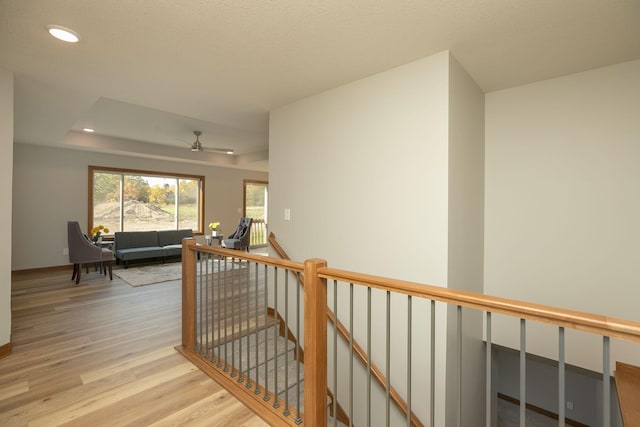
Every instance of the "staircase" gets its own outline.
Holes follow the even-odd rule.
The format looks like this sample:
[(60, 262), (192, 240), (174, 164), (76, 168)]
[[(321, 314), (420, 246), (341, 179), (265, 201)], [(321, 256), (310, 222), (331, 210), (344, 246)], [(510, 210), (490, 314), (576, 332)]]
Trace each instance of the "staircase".
[(298, 375), (300, 375), (301, 389), (304, 383), (303, 374), (303, 365), (296, 360), (296, 344), (282, 336), (277, 335), (279, 327), (275, 325), (263, 330), (259, 330), (247, 335), (215, 347), (211, 350), (216, 356), (220, 354), (221, 359), (228, 361), (229, 365), (237, 367), (240, 372), (231, 374), (240, 382), (245, 382), (248, 389), (257, 382), (261, 385), (278, 391), (278, 396), (284, 399), (287, 395), (289, 404), (296, 404), (294, 397), (296, 390)]
[[(297, 413), (298, 407), (303, 413), (304, 405), (304, 367), (301, 361), (301, 349), (296, 349), (296, 342), (281, 335), (282, 326), (271, 313), (267, 326), (261, 329), (251, 328), (244, 328), (249, 332), (245, 335), (233, 338), (226, 342), (221, 342), (214, 344), (204, 352), (204, 356), (216, 361), (216, 366), (225, 372), (238, 383), (249, 389), (255, 389), (257, 395), (261, 392), (257, 385), (272, 390), (277, 390), (278, 400), (272, 398), (272, 407), (281, 411), (286, 415), (293, 415), (297, 422), (302, 422)], [(342, 422), (333, 419), (331, 415), (333, 402), (332, 396), (327, 394), (328, 426), (346, 426)]]
[[(350, 425), (349, 418), (354, 419), (354, 396), (365, 401), (357, 410), (366, 408), (358, 424), (366, 425), (386, 417), (386, 424), (402, 425), (423, 426), (412, 409), (419, 406), (432, 426), (446, 418), (459, 425), (472, 425), (463, 416), (463, 331), (467, 312), (480, 312), (486, 322), (486, 378), (493, 379), (492, 364), (493, 356), (492, 319), (494, 313), (515, 325), (520, 324), (521, 337), (526, 337), (527, 324), (550, 324), (557, 329), (559, 339), (558, 406), (565, 404), (565, 328), (594, 335), (602, 340), (604, 385), (610, 380), (611, 338), (640, 343), (640, 322), (608, 317), (547, 306), (329, 268), (323, 259), (310, 259), (303, 263), (203, 246), (187, 240), (183, 242), (182, 319), (182, 344), (177, 350), (271, 425), (339, 425), (328, 417), (336, 414), (342, 425)], [(618, 387), (625, 426), (640, 426), (638, 410), (640, 371), (618, 364)], [(448, 338), (455, 338), (457, 342), (447, 353), (447, 367), (436, 358), (436, 313), (440, 306), (456, 310), (456, 319), (446, 323)], [(340, 323), (338, 307), (351, 328), (358, 323), (367, 325), (367, 345), (376, 340), (385, 344), (379, 353), (387, 365), (380, 371), (373, 362), (375, 348), (366, 350), (353, 339), (354, 332)], [(458, 372), (452, 381), (451, 412), (437, 398), (438, 370), (450, 367)], [(384, 394), (384, 406), (372, 398), (371, 389), (355, 391), (352, 364), (358, 360), (365, 369), (368, 387), (377, 383)], [(392, 319), (399, 311), (406, 320), (406, 338), (403, 343), (391, 343)], [(492, 383), (488, 380), (484, 397), (486, 426), (493, 424)], [(407, 349), (407, 369), (392, 369), (391, 354), (401, 347)], [(608, 385), (602, 391), (603, 425), (610, 426), (611, 394)], [(429, 380), (413, 387), (413, 360), (423, 360), (422, 377)], [(382, 335), (374, 338), (371, 329), (373, 315), (387, 321)], [(417, 341), (413, 332), (414, 304), (423, 314)], [(347, 350), (346, 366), (337, 362), (339, 336)], [(526, 339), (520, 339), (521, 373), (526, 371)], [(349, 404), (350, 410), (347, 416), (329, 390), (339, 390), (339, 397)], [(393, 389), (392, 377), (406, 382), (406, 390)], [(520, 386), (526, 390), (526, 375), (520, 374)], [(337, 377), (350, 384), (342, 387)], [(304, 354), (297, 340), (304, 341)], [(393, 298), (406, 304), (391, 304)], [(334, 378), (326, 378), (333, 367)]]

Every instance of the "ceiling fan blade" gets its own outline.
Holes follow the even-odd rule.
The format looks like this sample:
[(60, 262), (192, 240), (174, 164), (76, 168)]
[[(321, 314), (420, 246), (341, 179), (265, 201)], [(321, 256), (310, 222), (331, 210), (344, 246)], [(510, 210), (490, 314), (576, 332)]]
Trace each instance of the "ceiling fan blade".
[(229, 148), (206, 147), (202, 147), (201, 145), (201, 151), (205, 151), (222, 153), (229, 154), (234, 154), (234, 150)]
[(203, 133), (197, 130), (193, 132), (197, 139), (191, 144), (190, 150), (194, 152), (203, 151), (215, 152), (229, 154), (234, 154), (234, 150), (229, 148), (205, 147), (202, 144), (199, 140), (199, 136)]

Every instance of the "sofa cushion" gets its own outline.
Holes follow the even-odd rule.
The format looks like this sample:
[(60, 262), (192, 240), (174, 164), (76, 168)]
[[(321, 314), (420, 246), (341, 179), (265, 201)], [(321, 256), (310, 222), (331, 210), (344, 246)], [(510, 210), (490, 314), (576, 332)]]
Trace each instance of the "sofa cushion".
[(160, 246), (158, 242), (158, 231), (132, 231), (130, 232), (116, 232), (114, 235), (114, 244), (116, 253), (123, 249), (137, 248), (152, 247), (156, 247)]
[(183, 238), (188, 238), (193, 237), (193, 233), (191, 229), (183, 229), (179, 230), (164, 230), (158, 231), (158, 246), (164, 247), (171, 245), (181, 245)]
[(163, 246), (163, 250), (165, 251), (165, 256), (181, 256), (182, 252), (182, 246), (183, 245), (180, 244), (176, 245), (171, 245)]
[(115, 254), (117, 258), (125, 261), (132, 260), (157, 257), (164, 257), (166, 253), (165, 249), (156, 245), (155, 247), (143, 247), (137, 248), (121, 249), (117, 250)]

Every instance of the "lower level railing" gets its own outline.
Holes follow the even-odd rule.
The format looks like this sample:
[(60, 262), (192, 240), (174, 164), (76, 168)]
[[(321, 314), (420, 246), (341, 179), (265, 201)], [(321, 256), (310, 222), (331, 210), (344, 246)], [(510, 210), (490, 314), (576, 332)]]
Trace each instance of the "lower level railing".
[[(559, 425), (565, 425), (565, 330), (575, 329), (600, 337), (602, 360), (602, 426), (609, 426), (611, 418), (610, 353), (611, 338), (640, 343), (640, 323), (421, 284), (328, 268), (324, 260), (308, 260), (303, 263), (196, 245), (191, 239), (183, 242), (183, 336), (180, 351), (198, 366), (273, 425), (387, 425), (479, 425), (479, 417), (487, 427), (495, 424), (496, 390), (492, 362), (495, 315), (509, 319), (517, 325), (520, 340), (520, 425), (525, 426), (527, 332), (529, 324), (541, 323), (555, 327), (558, 346), (558, 383), (553, 389), (558, 395)], [(340, 339), (337, 322), (327, 323), (328, 307), (349, 331), (347, 342)], [(404, 410), (392, 403), (394, 393), (407, 404)], [(356, 352), (365, 352), (364, 363), (359, 362)], [(383, 386), (379, 386), (374, 377), (382, 378)], [(296, 280), (303, 275), (303, 287)]]
[(250, 236), (250, 247), (259, 247), (267, 245), (267, 225), (264, 219), (260, 218), (253, 218)]

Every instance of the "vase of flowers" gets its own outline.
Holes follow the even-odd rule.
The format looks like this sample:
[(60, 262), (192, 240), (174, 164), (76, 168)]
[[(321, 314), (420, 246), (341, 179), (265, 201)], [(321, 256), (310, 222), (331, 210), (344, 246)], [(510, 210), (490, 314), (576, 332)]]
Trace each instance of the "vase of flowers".
[(208, 227), (211, 231), (211, 235), (216, 237), (220, 226), (220, 222), (211, 222)]
[(111, 231), (110, 230), (102, 225), (98, 225), (90, 230), (91, 238), (91, 239), (95, 245), (96, 244), (102, 242), (103, 234), (109, 233)]

